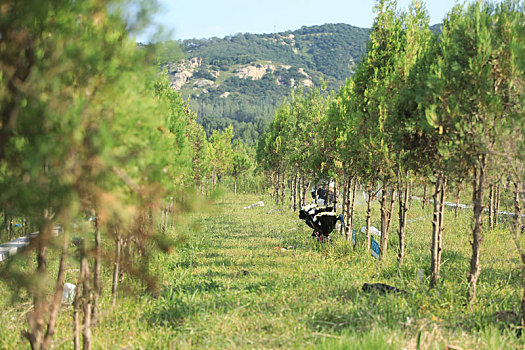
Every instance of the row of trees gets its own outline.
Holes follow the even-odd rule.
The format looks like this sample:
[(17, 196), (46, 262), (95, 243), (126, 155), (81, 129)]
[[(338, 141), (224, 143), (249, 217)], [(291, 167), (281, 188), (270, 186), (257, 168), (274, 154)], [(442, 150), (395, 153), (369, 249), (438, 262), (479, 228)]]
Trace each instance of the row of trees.
[[(394, 201), (398, 198), (399, 236), (398, 261), (403, 265), (406, 214), (412, 183), (433, 184), (433, 207), (431, 261), (431, 287), (438, 282), (441, 262), (444, 202), (447, 191), (455, 187), (457, 198), (466, 181), (471, 181), (473, 210), (472, 253), (468, 275), (468, 301), (475, 301), (477, 281), (481, 270), (480, 260), (487, 192), (490, 188), (490, 228), (494, 224), (500, 184), (510, 184), (514, 189), (515, 239), (525, 267), (521, 233), (524, 169), (524, 103), (523, 84), (525, 75), (524, 44), (525, 13), (522, 2), (510, 0), (495, 4), (484, 1), (455, 6), (445, 18), (440, 36), (433, 34), (428, 27), (428, 16), (421, 1), (414, 0), (407, 12), (399, 12), (395, 1), (378, 0), (375, 9), (376, 16), (365, 55), (356, 72), (336, 96), (323, 97), (316, 89), (307, 94), (297, 94), (276, 113), (269, 130), (259, 145), (259, 160), (274, 177), (293, 177), (300, 174), (306, 178), (335, 178), (343, 184), (343, 212), (348, 219), (347, 234), (352, 230), (353, 201), (356, 183), (362, 184), (369, 193), (367, 229), (370, 225), (370, 200), (378, 193), (381, 206), (381, 258), (388, 254), (389, 233), (394, 213)], [(371, 235), (367, 233), (366, 241), (369, 248)], [(525, 296), (521, 307), (525, 315)]]
[[(113, 304), (116, 296), (119, 275), (124, 272), (141, 279), (145, 290), (155, 293), (158, 286), (147, 268), (152, 251), (169, 249), (172, 242), (160, 231), (174, 228), (177, 215), (194, 207), (190, 187), (196, 187), (207, 193), (227, 173), (237, 177), (251, 167), (249, 152), (241, 143), (232, 143), (233, 129), (213, 133), (209, 139), (182, 97), (170, 89), (167, 78), (159, 78), (152, 47), (137, 46), (129, 31), (141, 27), (152, 2), (124, 4), (120, 1), (103, 0), (87, 1), (55, 0), (46, 1), (20, 0), (4, 2), (0, 17), (0, 206), (12, 215), (23, 218), (40, 232), (24, 253), (11, 258), (0, 267), (2, 279), (15, 291), (25, 290), (32, 299), (34, 307), (27, 315), (28, 326), (24, 333), (34, 350), (49, 348), (55, 333), (67, 270), (78, 264), (77, 291), (73, 304), (74, 348), (91, 348), (93, 327), (99, 317), (99, 302), (103, 289), (101, 279), (104, 264), (113, 269)], [(54, 225), (60, 225), (59, 236)], [(71, 239), (76, 247), (72, 252)]]

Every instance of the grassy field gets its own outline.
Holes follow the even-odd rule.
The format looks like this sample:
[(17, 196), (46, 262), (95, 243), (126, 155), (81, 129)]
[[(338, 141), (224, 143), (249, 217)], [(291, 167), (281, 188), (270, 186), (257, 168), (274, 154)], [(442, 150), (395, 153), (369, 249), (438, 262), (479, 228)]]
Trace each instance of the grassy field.
[[(94, 332), (94, 347), (102, 349), (201, 348), (241, 348), (392, 349), (444, 349), (451, 344), (459, 348), (492, 349), (524, 348), (525, 343), (514, 323), (512, 312), (519, 314), (521, 274), (516, 252), (510, 235), (502, 228), (486, 233), (483, 245), (482, 270), (478, 290), (478, 302), (471, 308), (465, 306), (466, 278), (470, 254), (470, 213), (463, 213), (456, 220), (452, 212), (446, 212), (445, 223), (442, 280), (436, 289), (428, 290), (428, 273), (430, 262), (431, 209), (421, 210), (419, 203), (414, 202), (409, 214), (406, 264), (399, 269), (395, 257), (397, 241), (394, 222), (388, 257), (384, 262), (378, 262), (362, 249), (364, 235), (358, 234), (358, 249), (350, 249), (342, 236), (335, 234), (331, 244), (318, 244), (310, 238), (311, 230), (289, 209), (275, 206), (268, 197), (227, 194), (217, 201), (210, 213), (191, 214), (192, 219), (200, 228), (196, 233), (182, 228), (172, 235), (186, 234), (186, 241), (171, 254), (156, 256), (151, 267), (164, 286), (158, 298), (145, 294), (135, 297), (120, 295), (116, 307), (111, 307), (109, 297), (110, 271), (105, 271), (105, 297), (102, 301), (102, 320)], [(12, 303), (6, 286), (1, 284), (2, 312), (0, 319), (0, 348), (27, 348), (27, 342), (19, 336), (30, 304), (23, 296)], [(71, 327), (71, 306), (66, 306), (62, 311), (54, 344), (56, 348), (72, 348)], [(377, 282), (385, 283), (407, 291), (403, 293), (362, 292), (362, 284)], [(355, 227), (364, 226), (364, 203), (358, 203)], [(242, 210), (245, 206), (263, 199), (266, 206)], [(418, 269), (423, 269), (427, 275), (421, 283), (417, 275)], [(378, 220), (379, 209), (374, 207), (374, 217)]]

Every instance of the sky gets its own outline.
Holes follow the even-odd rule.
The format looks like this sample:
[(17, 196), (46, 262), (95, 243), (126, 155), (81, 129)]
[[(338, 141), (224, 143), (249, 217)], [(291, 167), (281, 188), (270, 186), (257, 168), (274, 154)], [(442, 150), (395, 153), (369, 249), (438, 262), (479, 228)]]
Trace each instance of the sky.
[[(166, 39), (182, 39), (222, 37), (239, 33), (251, 33), (256, 34), (280, 32), (298, 29), (303, 26), (319, 25), (327, 23), (344, 23), (360, 27), (370, 28), (374, 18), (373, 9), (375, 0), (266, 0), (262, 1), (248, 0), (159, 0), (162, 9), (154, 18), (154, 22), (163, 26), (168, 32)], [(431, 25), (441, 22), (445, 15), (455, 4), (457, 0), (429, 0), (424, 3), (429, 13)], [(144, 33), (136, 36), (138, 42), (148, 42), (152, 34)], [(407, 10), (411, 0), (398, 0), (398, 8)]]

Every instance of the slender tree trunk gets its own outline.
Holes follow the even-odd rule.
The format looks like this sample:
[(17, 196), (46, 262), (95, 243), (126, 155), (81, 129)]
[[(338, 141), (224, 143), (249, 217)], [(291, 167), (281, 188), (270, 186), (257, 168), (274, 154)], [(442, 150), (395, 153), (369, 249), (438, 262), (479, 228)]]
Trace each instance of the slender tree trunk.
[[(81, 345), (80, 340), (81, 321), (80, 314), (80, 296), (79, 289), (80, 283), (77, 283), (77, 288), (73, 304), (73, 330), (74, 348), (75, 350), (79, 350)], [(80, 276), (78, 280), (80, 281)]]
[(281, 206), (284, 206), (285, 193), (286, 187), (285, 178), (285, 174), (284, 171), (281, 177)]
[(81, 348), (80, 335), (82, 332), (82, 344), (84, 349), (89, 349), (91, 346), (91, 320), (92, 316), (91, 293), (92, 291), (90, 281), (89, 263), (87, 254), (83, 240), (79, 248), (81, 257), (80, 262), (80, 270), (77, 282), (77, 286), (73, 304), (73, 327), (74, 349), (77, 350)]
[[(47, 304), (45, 301), (45, 292), (42, 288), (38, 288), (32, 291), (33, 297), (33, 311), (29, 312), (27, 318), (29, 329), (28, 331), (23, 331), (23, 335), (29, 340), (32, 350), (39, 350), (43, 349), (44, 336), (45, 318), (47, 311)], [(37, 267), (35, 280), (40, 282), (45, 280), (47, 272), (47, 261), (48, 241), (51, 236), (51, 228), (49, 223), (42, 225), (39, 230), (40, 234), (37, 239)]]
[(494, 223), (495, 199), (494, 201), (495, 193), (495, 186), (492, 184), (490, 184), (489, 189), (489, 229), (492, 230), (494, 229)]
[(288, 179), (288, 185), (289, 197), (289, 201), (290, 205), (289, 206), (290, 210), (293, 210), (293, 191), (294, 181), (294, 177), (290, 176)]
[(444, 225), (445, 203), (446, 198), (447, 182), (448, 179), (446, 175), (443, 176), (442, 184), (442, 188), (440, 201), (439, 220), (438, 253), (438, 264), (439, 268), (441, 267), (442, 255), (442, 250)]
[(455, 218), (458, 218), (459, 214), (459, 209), (460, 199), (462, 187), (462, 183), (461, 181), (458, 185), (456, 195), (455, 201), (456, 199), (455, 214)]
[(410, 195), (408, 199), (408, 207), (411, 207), (412, 203), (413, 184), (413, 178), (410, 178), (409, 183), (408, 192)]
[(82, 321), (81, 310), (84, 315), (84, 305), (85, 301), (83, 289), (85, 279), (88, 278), (86, 269), (87, 261), (85, 247), (85, 243), (82, 241), (79, 247), (80, 257), (80, 268), (78, 277), (77, 282), (77, 286), (73, 303), (73, 322), (74, 344), (74, 349), (77, 350), (81, 348), (81, 344), (80, 337), (82, 330)]
[(171, 228), (174, 228), (175, 226), (175, 218), (176, 214), (175, 207), (175, 198), (173, 197), (171, 197), (171, 209), (170, 213), (171, 219)]
[(391, 228), (392, 220), (394, 212), (394, 207), (396, 196), (396, 189), (393, 187), (392, 186), (390, 193), (388, 213), (387, 222), (387, 233), (389, 233)]
[(337, 205), (339, 198), (338, 199), (339, 186), (337, 182), (337, 181), (334, 180), (334, 186), (333, 201), (334, 211), (337, 211)]
[(206, 175), (205, 180), (205, 193), (206, 197), (208, 197), (209, 187), (209, 177), (210, 176)]
[(119, 234), (118, 236), (117, 234), (115, 249), (115, 253), (114, 268), (113, 272), (112, 289), (112, 305), (116, 305), (117, 290), (120, 264), (120, 260), (122, 244), (122, 239)]
[(82, 284), (82, 294), (83, 318), (82, 331), (83, 349), (86, 350), (91, 349), (92, 340), (91, 323), (91, 313), (92, 309), (91, 298), (91, 294), (92, 290), (90, 280), (91, 282), (89, 267), (89, 263), (88, 259), (85, 254), (81, 261), (81, 270), (84, 277)]
[(366, 219), (366, 247), (368, 252), (370, 249), (370, 244), (371, 244), (370, 240), (371, 214), (371, 205), (373, 194), (372, 183), (373, 182), (369, 181), (368, 190), (367, 206)]
[(349, 243), (351, 236), (348, 231), (348, 225), (347, 227), (348, 218), (349, 196), (349, 190), (350, 186), (349, 177), (344, 174), (343, 177), (343, 184), (342, 205), (342, 214), (346, 221), (346, 223), (345, 227), (342, 227), (342, 233), (344, 233), (346, 239)]
[(481, 271), (480, 262), (481, 245), (483, 240), (482, 234), (483, 214), (484, 207), (483, 202), (485, 186), (485, 176), (486, 156), (482, 155), (478, 164), (475, 165), (474, 169), (473, 192), (473, 207), (474, 215), (473, 220), (474, 224), (472, 233), (473, 237), (472, 244), (472, 255), (470, 263), (470, 270), (467, 279), (469, 287), (467, 294), (467, 300), (471, 305), (476, 299), (477, 282)]
[(237, 176), (234, 176), (234, 193), (236, 196), (237, 192)]
[(348, 224), (348, 231), (349, 229), (351, 236), (353, 233), (353, 222), (354, 214), (355, 200), (357, 189), (357, 178), (356, 175), (353, 179), (353, 185), (351, 190), (350, 199), (350, 204), (348, 212), (348, 220), (347, 218)]
[(269, 176), (270, 182), (269, 186), (270, 192), (270, 196), (273, 200), (275, 194), (274, 193), (274, 172), (272, 171), (270, 171), (270, 178)]
[(495, 204), (495, 210), (494, 225), (497, 227), (499, 223), (499, 217), (500, 199), (500, 190), (501, 188), (499, 182), (496, 187)]
[(8, 212), (4, 209), (3, 213), (4, 215), (4, 223), (2, 228), (2, 232), (4, 229), (6, 233), (6, 240), (8, 240), (9, 236), (7, 224), (8, 224), (7, 213)]
[(63, 243), (62, 241), (61, 255), (55, 288), (55, 291), (53, 297), (49, 306), (49, 316), (46, 333), (44, 339), (42, 349), (46, 349), (50, 347), (54, 335), (56, 330), (56, 324), (61, 304), (62, 297), (64, 288), (64, 280), (66, 269), (66, 264), (68, 252), (69, 240), (69, 232), (66, 228), (62, 235)]
[(422, 210), (423, 208), (424, 210), (427, 203), (427, 185), (425, 182), (423, 192), (422, 206)]
[(297, 185), (298, 177), (296, 172), (294, 175), (294, 178), (292, 183), (293, 201), (292, 199), (293, 207), (293, 211), (296, 212), (297, 210)]
[(99, 299), (101, 291), (101, 286), (100, 279), (102, 261), (101, 236), (98, 213), (95, 213), (95, 250), (94, 263), (93, 286), (93, 295), (92, 314), (91, 312), (92, 319), (91, 321), (92, 325), (96, 325), (98, 316), (98, 309)]
[[(514, 209), (515, 213), (514, 222), (514, 238), (518, 251), (522, 265), (522, 275), (525, 276), (525, 251), (521, 244), (521, 239), (523, 227), (522, 214), (523, 209), (522, 206), (523, 186), (523, 182), (520, 178), (514, 185)], [(521, 323), (525, 328), (525, 279), (522, 278), (522, 285), (523, 293), (521, 303), (522, 318)]]
[[(398, 194), (399, 192), (398, 201), (399, 229), (398, 231), (399, 241), (398, 263), (402, 267), (404, 260), (405, 243), (406, 221), (410, 193), (409, 190), (409, 186), (405, 184), (404, 190), (401, 185), (403, 180), (398, 179)], [(405, 173), (405, 177), (409, 176)], [(401, 196), (402, 190), (403, 192), (403, 196)]]
[(13, 218), (14, 217), (10, 216), (9, 221), (8, 236), (8, 240), (12, 240), (14, 238), (13, 227)]
[(278, 205), (279, 203), (279, 199), (280, 181), (280, 174), (281, 173), (277, 172), (275, 184), (274, 190), (275, 198), (274, 196), (275, 204)]
[(381, 232), (380, 255), (380, 260), (386, 255), (388, 247), (389, 232), (391, 220), (393, 212), (393, 207), (395, 196), (395, 190), (392, 188), (388, 188), (390, 187), (388, 178), (383, 183), (383, 187), (381, 195)]
[(310, 181), (306, 182), (306, 181), (303, 177), (303, 182), (301, 190), (302, 192), (302, 206), (305, 206), (306, 204), (306, 200), (307, 190), (310, 186)]
[(439, 278), (441, 261), (442, 243), (443, 225), (444, 203), (445, 199), (446, 179), (444, 175), (441, 172), (437, 174), (434, 193), (433, 196), (434, 203), (433, 204), (434, 209), (433, 213), (432, 226), (433, 228), (432, 233), (431, 256), (431, 272), (430, 287), (435, 287)]
[(298, 176), (296, 186), (296, 191), (295, 189), (297, 200), (297, 210), (300, 210), (301, 208), (302, 199), (301, 194), (302, 196), (301, 189), (303, 179), (301, 175), (296, 175)]

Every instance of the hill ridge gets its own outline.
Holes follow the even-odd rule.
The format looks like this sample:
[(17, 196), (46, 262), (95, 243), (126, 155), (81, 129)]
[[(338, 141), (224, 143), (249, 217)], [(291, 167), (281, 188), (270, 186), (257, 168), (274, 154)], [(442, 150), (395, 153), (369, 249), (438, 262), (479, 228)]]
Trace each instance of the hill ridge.
[(190, 100), (193, 110), (198, 114), (198, 120), (204, 127), (209, 136), (214, 129), (223, 129), (230, 125), (234, 127), (235, 136), (242, 139), (249, 144), (254, 144), (272, 118), (275, 110), (293, 89), (320, 86), (323, 80), (329, 90), (337, 90), (353, 72), (365, 53), (370, 29), (358, 27), (343, 23), (329, 24), (304, 26), (296, 30), (267, 34), (239, 33), (221, 38), (189, 39), (177, 42), (184, 51), (186, 56), (183, 60), (176, 62), (167, 60), (160, 66), (167, 71), (173, 88), (181, 92), (185, 98)]

